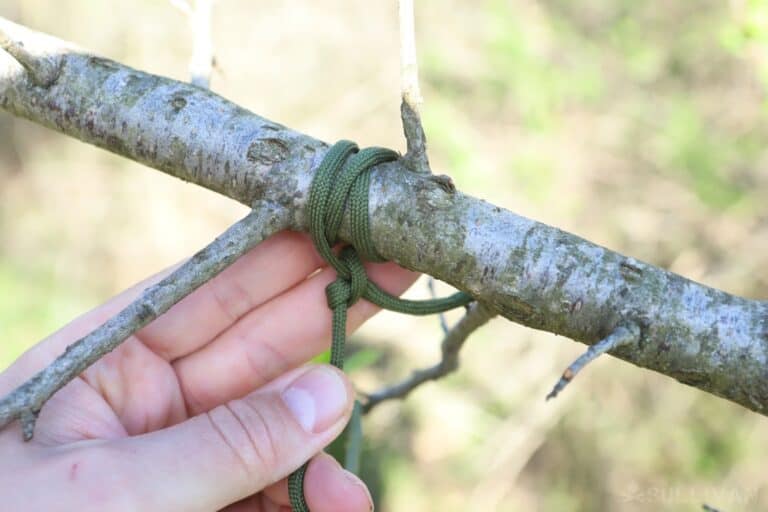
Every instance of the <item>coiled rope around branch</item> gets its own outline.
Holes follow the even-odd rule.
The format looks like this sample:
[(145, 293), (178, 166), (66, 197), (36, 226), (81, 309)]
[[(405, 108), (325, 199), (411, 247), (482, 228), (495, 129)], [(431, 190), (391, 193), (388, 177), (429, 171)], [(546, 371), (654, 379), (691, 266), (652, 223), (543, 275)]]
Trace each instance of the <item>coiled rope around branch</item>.
[[(371, 239), (368, 209), (369, 171), (374, 166), (399, 159), (399, 154), (386, 148), (373, 147), (360, 150), (354, 142), (342, 140), (330, 148), (320, 165), (312, 182), (308, 199), (309, 229), (314, 244), (320, 254), (337, 272), (337, 279), (326, 287), (327, 304), (332, 311), (332, 327), (331, 364), (343, 370), (347, 309), (362, 297), (384, 309), (414, 315), (427, 315), (443, 312), (469, 303), (472, 299), (467, 293), (459, 292), (444, 298), (420, 301), (401, 299), (388, 293), (368, 279), (362, 260), (378, 262), (385, 261), (376, 251)], [(304, 479), (307, 463), (289, 476), (288, 485), (291, 505), (294, 512), (310, 512), (304, 497)], [(342, 248), (338, 256), (333, 252), (332, 247), (337, 241), (337, 234), (342, 222), (345, 208), (349, 210), (351, 229), (351, 244)]]

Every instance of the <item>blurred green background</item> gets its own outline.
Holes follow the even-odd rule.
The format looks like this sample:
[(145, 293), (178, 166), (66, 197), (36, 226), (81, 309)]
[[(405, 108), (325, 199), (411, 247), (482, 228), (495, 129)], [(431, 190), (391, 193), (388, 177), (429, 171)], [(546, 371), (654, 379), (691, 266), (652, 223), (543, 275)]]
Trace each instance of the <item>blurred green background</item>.
[[(417, 36), (424, 100), (423, 115), (435, 172), (451, 174), (461, 190), (707, 284), (749, 297), (768, 297), (768, 207), (762, 199), (768, 191), (768, 102), (768, 4), (764, 1), (669, 0), (652, 2), (632, 0), (417, 0)], [(768, 419), (607, 356), (589, 368), (555, 402), (543, 400), (562, 370), (584, 346), (496, 319), (470, 339), (457, 375), (423, 387), (405, 402), (380, 406), (365, 422), (367, 444), (364, 468), (382, 510), (700, 511), (703, 503), (728, 511), (768, 509)], [(125, 287), (189, 255), (244, 213), (243, 206), (11, 116), (0, 114), (0, 368), (6, 367), (28, 346)], [(220, 0), (216, 6), (214, 32), (218, 68), (213, 77), (213, 90), (268, 118), (327, 141), (345, 138), (404, 150), (400, 126), (397, 6), (395, 1), (335, 0)], [(0, 0), (0, 14), (143, 70), (186, 80), (191, 41), (186, 19), (166, 1)], [(436, 320), (381, 314), (356, 335), (353, 342), (373, 349), (375, 362), (352, 373), (361, 390), (372, 390), (438, 358), (440, 331)], [(419, 281), (409, 294), (424, 297), (426, 285)]]

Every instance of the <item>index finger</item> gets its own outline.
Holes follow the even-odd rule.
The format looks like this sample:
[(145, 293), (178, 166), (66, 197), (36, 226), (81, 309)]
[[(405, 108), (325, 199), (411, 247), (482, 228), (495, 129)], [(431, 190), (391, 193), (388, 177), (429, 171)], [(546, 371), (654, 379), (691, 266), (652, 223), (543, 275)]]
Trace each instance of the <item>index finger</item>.
[[(285, 231), (274, 235), (255, 247), (218, 275), (193, 292), (134, 335), (154, 352), (168, 361), (196, 351), (254, 308), (296, 285), (323, 265), (322, 260), (305, 234)], [(127, 289), (100, 306), (82, 315), (31, 348), (14, 364), (12, 381), (17, 385), (43, 368), (64, 351), (66, 347), (94, 330), (137, 298), (147, 287), (160, 281), (179, 266), (175, 265)], [(4, 375), (3, 381), (11, 377)]]

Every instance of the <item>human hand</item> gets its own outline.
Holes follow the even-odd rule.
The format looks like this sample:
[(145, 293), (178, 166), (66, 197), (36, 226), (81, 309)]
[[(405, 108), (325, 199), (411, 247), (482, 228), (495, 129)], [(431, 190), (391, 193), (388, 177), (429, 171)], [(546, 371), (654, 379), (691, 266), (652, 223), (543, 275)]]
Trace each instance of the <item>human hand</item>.
[[(4, 510), (47, 511), (185, 511), (290, 511), (286, 476), (314, 455), (305, 479), (306, 500), (313, 512), (358, 512), (372, 509), (369, 493), (360, 479), (342, 469), (330, 456), (318, 453), (344, 429), (354, 400), (352, 388), (341, 372), (327, 365), (300, 366), (329, 346), (331, 321), (323, 289), (336, 275), (320, 258), (305, 235), (285, 231), (270, 238), (129, 339), (58, 392), (42, 409), (32, 442), (24, 443), (17, 423), (0, 432), (0, 495)], [(76, 320), (29, 350), (0, 376), (0, 396), (5, 395), (48, 364), (66, 348), (119, 311), (166, 272), (137, 285)], [(391, 264), (367, 264), (370, 277), (391, 293), (400, 294), (414, 281), (416, 275)], [(349, 310), (348, 329), (353, 330), (378, 310), (366, 301), (360, 301)]]

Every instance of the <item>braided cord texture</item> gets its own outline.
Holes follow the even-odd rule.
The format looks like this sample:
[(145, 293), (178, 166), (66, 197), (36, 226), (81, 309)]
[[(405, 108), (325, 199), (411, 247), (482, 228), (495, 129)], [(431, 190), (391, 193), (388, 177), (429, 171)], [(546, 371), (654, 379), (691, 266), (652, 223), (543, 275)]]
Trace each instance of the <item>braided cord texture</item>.
[[(331, 364), (343, 370), (345, 350), (347, 309), (363, 297), (383, 309), (414, 315), (427, 315), (443, 312), (469, 303), (473, 299), (467, 293), (459, 292), (444, 298), (419, 301), (401, 299), (385, 291), (368, 279), (362, 260), (381, 262), (385, 261), (376, 251), (370, 235), (368, 191), (370, 183), (370, 169), (378, 165), (399, 159), (399, 154), (386, 148), (372, 147), (360, 150), (354, 142), (343, 140), (333, 145), (326, 154), (317, 171), (311, 185), (308, 202), (309, 231), (314, 244), (320, 254), (337, 272), (337, 279), (326, 287), (326, 296), (328, 305), (332, 312), (332, 325)], [(291, 505), (294, 512), (310, 512), (304, 496), (304, 479), (308, 462), (289, 476), (288, 483)], [(349, 211), (351, 228), (350, 236), (352, 243), (342, 248), (337, 255), (332, 248), (336, 242), (345, 211)]]

